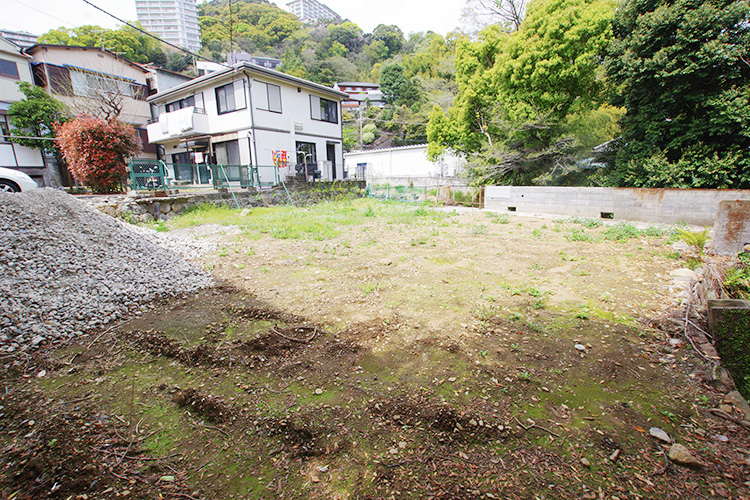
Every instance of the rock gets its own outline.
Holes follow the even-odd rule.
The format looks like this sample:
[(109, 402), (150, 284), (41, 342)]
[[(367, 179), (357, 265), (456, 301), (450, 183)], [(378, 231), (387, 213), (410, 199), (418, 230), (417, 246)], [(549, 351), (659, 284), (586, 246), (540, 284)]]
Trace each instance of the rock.
[(715, 348), (712, 344), (708, 343), (704, 343), (699, 346), (701, 350), (705, 355), (706, 357), (717, 360), (720, 359), (719, 355)]
[(407, 447), (407, 443), (404, 441), (402, 441), (398, 443), (399, 447), (399, 448), (404, 449)]
[(733, 412), (734, 408), (731, 404), (721, 404), (720, 406), (719, 404), (719, 409), (724, 412), (730, 414)]
[(382, 259), (379, 261), (380, 265), (385, 266), (389, 266), (393, 264), (393, 261), (390, 259), (384, 258), (386, 259)]
[(586, 467), (589, 468), (591, 465), (589, 461), (584, 457), (583, 456), (580, 460), (581, 464)]
[(160, 477), (160, 481), (169, 482), (174, 482), (175, 480), (175, 476), (171, 475), (165, 475)]
[(686, 278), (692, 281), (697, 281), (698, 277), (694, 271), (687, 268), (681, 268), (668, 272), (674, 278)]
[(685, 446), (675, 443), (670, 448), (668, 456), (670, 460), (678, 464), (690, 467), (701, 467), (702, 465)]
[(672, 348), (677, 348), (684, 344), (684, 340), (677, 338), (670, 338), (668, 342)]
[(653, 437), (659, 440), (669, 444), (673, 442), (672, 438), (663, 430), (659, 428), (655, 427), (651, 427), (649, 430), (649, 434)]
[(575, 349), (579, 351), (586, 352), (587, 350), (586, 346), (578, 343), (574, 345)]
[(389, 450), (389, 453), (394, 455), (397, 454), (398, 454), (398, 449), (394, 447)]
[(746, 419), (750, 419), (750, 405), (738, 391), (732, 391), (725, 396), (724, 401), (733, 405), (744, 414)]
[(323, 394), (323, 390), (321, 388), (317, 388), (316, 390), (315, 388), (314, 394), (319, 395)]
[(621, 450), (620, 449), (616, 449), (609, 457), (609, 460), (613, 462), (614, 462), (618, 459), (621, 452)]
[(248, 208), (244, 208), (240, 213), (240, 216), (244, 217), (250, 215), (252, 212), (252, 210)]

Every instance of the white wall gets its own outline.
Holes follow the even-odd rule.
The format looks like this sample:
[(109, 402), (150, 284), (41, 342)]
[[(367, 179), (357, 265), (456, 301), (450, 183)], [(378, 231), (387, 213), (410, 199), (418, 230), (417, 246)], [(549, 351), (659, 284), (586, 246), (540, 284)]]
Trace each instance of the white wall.
[(465, 162), (460, 158), (446, 154), (443, 158), (435, 162), (429, 161), (426, 155), (427, 145), (417, 145), (367, 151), (356, 151), (345, 154), (345, 164), (350, 177), (354, 176), (358, 164), (366, 164), (366, 178), (403, 177), (450, 177), (459, 176)]

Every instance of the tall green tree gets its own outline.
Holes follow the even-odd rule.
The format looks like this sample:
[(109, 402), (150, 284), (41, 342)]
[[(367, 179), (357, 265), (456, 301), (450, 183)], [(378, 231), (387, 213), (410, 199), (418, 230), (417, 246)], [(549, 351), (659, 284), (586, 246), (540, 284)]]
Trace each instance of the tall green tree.
[(414, 106), (419, 104), (422, 99), (422, 92), (419, 83), (416, 78), (408, 79), (405, 77), (403, 67), (399, 64), (392, 64), (384, 66), (381, 72), (379, 84), (386, 103), (398, 106)]
[(160, 42), (128, 26), (123, 27), (116, 30), (105, 29), (95, 25), (84, 25), (73, 29), (61, 28), (49, 31), (38, 38), (39, 43), (59, 45), (91, 47), (101, 47), (121, 55), (131, 61), (139, 63), (160, 62), (164, 57)]
[[(24, 94), (24, 98), (9, 105), (8, 113), (10, 129), (11, 137), (11, 141), (30, 148), (39, 150), (46, 164), (45, 154), (53, 154), (57, 160), (64, 185), (72, 185), (72, 179), (60, 151), (55, 145), (55, 125), (67, 122), (70, 118), (67, 107), (61, 102), (49, 95), (40, 87), (35, 86), (27, 82), (19, 82), (19, 89)], [(35, 138), (44, 138), (40, 140)]]
[(731, 0), (626, 0), (620, 7), (614, 21), (614, 39), (606, 62), (609, 78), (621, 87), (613, 103), (626, 107), (627, 112), (622, 121), (622, 139), (619, 143), (615, 167), (608, 179), (609, 184), (652, 187), (750, 188), (750, 26), (748, 2)]
[(534, 0), (529, 5), (527, 15), (517, 31), (509, 32), (503, 23), (484, 29), (478, 41), (460, 40), (456, 50), (456, 76), (458, 94), (446, 117), (434, 109), (428, 128), (429, 154), (436, 158), (446, 147), (473, 158), (471, 172), (479, 183), (549, 183), (555, 181), (551, 176), (570, 171), (585, 148), (593, 139), (585, 134), (592, 130), (591, 121), (616, 120), (619, 111), (600, 112), (605, 99), (601, 60), (611, 38), (611, 21), (614, 15), (614, 2), (610, 0)]

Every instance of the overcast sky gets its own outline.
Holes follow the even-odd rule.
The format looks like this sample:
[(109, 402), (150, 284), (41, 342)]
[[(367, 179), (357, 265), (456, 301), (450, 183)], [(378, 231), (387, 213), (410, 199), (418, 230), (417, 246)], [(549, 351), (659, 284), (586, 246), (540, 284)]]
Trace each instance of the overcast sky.
[[(464, 0), (449, 0), (439, 3), (432, 0), (380, 0), (376, 2), (360, 2), (349, 0), (325, 0), (324, 3), (344, 18), (351, 20), (358, 25), (366, 32), (371, 32), (379, 24), (396, 24), (407, 35), (411, 32), (432, 30), (443, 35), (457, 27), (464, 4)], [(96, 24), (109, 28), (114, 28), (119, 24), (115, 20), (99, 12), (82, 0), (0, 0), (4, 6), (0, 28), (16, 31), (25, 31), (38, 35), (60, 26), (73, 27), (88, 24)], [(135, 7), (135, 0), (89, 0), (94, 4), (127, 21), (136, 20)], [(283, 6), (287, 0), (274, 1), (278, 5)]]

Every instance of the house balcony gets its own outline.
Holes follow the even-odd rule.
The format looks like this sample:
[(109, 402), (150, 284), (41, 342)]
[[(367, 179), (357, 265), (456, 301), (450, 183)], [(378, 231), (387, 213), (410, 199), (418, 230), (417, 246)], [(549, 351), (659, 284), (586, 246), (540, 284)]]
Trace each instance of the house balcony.
[(161, 114), (158, 120), (152, 123), (147, 125), (147, 130), (149, 143), (161, 143), (176, 139), (181, 139), (205, 135), (209, 135), (209, 128), (208, 117), (202, 108), (188, 107), (174, 111)]

